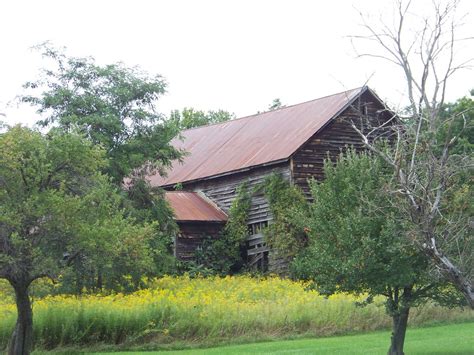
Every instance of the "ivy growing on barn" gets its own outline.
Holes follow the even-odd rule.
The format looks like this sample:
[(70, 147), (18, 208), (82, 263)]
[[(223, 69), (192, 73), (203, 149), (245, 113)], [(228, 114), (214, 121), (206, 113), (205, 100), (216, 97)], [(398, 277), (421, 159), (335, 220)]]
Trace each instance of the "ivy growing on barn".
[(300, 188), (291, 184), (281, 176), (277, 174), (272, 174), (264, 180), (263, 190), (271, 211), (273, 217), (272, 221), (264, 231), (265, 238), (268, 245), (277, 253), (279, 257), (288, 258), (292, 258), (300, 252), (307, 244), (307, 235), (304, 227), (297, 223), (295, 216), (303, 214), (307, 211), (307, 202)]
[(205, 239), (200, 249), (196, 250), (196, 258), (197, 264), (220, 274), (225, 274), (237, 272), (243, 268), (245, 264), (245, 242), (248, 234), (247, 223), (248, 216), (251, 205), (251, 194), (248, 187), (248, 183), (245, 182), (237, 188), (237, 194), (229, 210), (227, 223), (219, 238), (215, 238), (209, 237)]

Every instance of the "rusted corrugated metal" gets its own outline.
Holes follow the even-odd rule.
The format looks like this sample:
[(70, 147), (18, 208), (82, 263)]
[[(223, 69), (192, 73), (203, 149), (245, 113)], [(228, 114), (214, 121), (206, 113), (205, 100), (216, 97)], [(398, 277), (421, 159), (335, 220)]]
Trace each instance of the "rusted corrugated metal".
[(227, 221), (227, 216), (224, 212), (201, 196), (197, 193), (191, 192), (171, 191), (173, 192), (165, 192), (165, 198), (173, 210), (175, 215), (176, 221), (180, 222), (191, 221), (224, 222)]
[(280, 109), (217, 124), (190, 129), (182, 132), (183, 140), (174, 140), (173, 145), (178, 148), (183, 149), (189, 153), (182, 163), (174, 162), (166, 177), (162, 177), (157, 174), (148, 178), (153, 186), (164, 186), (201, 179), (287, 159), (303, 144), (368, 88), (363, 87), (352, 90)]

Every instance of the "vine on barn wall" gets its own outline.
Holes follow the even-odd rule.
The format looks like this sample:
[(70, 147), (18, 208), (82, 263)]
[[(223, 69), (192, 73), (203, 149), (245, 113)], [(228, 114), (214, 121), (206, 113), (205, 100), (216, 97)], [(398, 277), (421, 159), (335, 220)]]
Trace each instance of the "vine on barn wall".
[(288, 258), (292, 258), (300, 252), (307, 244), (307, 237), (305, 228), (298, 223), (298, 216), (306, 213), (308, 206), (307, 202), (299, 187), (292, 185), (280, 175), (273, 174), (266, 178), (263, 186), (263, 190), (271, 211), (273, 219), (264, 232), (265, 240), (270, 247), (277, 252), (280, 257)]
[(251, 193), (249, 192), (248, 183), (245, 182), (236, 189), (236, 196), (229, 210), (228, 217), (228, 221), (223, 230), (218, 238), (207, 237), (203, 242), (201, 248), (197, 250), (196, 255), (197, 264), (212, 270), (216, 273), (225, 274), (237, 272), (243, 268), (245, 264), (245, 257), (244, 252), (245, 242), (248, 234), (247, 221), (251, 204)]

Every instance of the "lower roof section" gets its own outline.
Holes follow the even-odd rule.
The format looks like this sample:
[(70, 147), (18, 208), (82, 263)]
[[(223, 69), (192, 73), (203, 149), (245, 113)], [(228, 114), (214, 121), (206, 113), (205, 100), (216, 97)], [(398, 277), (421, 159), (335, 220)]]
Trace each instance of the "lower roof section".
[(165, 194), (165, 198), (173, 210), (176, 222), (227, 222), (227, 216), (224, 212), (211, 202), (197, 192), (173, 191), (167, 191)]

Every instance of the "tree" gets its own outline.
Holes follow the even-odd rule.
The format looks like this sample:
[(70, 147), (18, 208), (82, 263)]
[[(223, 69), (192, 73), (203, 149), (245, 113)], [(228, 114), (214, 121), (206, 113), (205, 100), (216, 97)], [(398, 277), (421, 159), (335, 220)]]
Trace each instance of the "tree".
[[(154, 224), (155, 236), (150, 241), (149, 247), (153, 254), (157, 272), (168, 270), (163, 264), (165, 260), (170, 261), (166, 251), (170, 246), (176, 228), (170, 208), (164, 200), (160, 188), (153, 189), (144, 177), (157, 171), (162, 174), (173, 160), (180, 159), (184, 153), (176, 149), (169, 143), (178, 133), (178, 127), (164, 119), (156, 107), (158, 98), (165, 92), (166, 82), (159, 76), (150, 76), (136, 68), (129, 68), (120, 63), (102, 66), (96, 64), (94, 58), (79, 58), (67, 56), (64, 51), (56, 49), (46, 43), (37, 47), (50, 62), (42, 71), (39, 79), (25, 84), (28, 94), (20, 97), (21, 101), (36, 106), (43, 119), (37, 123), (43, 127), (55, 127), (65, 132), (79, 131), (88, 140), (104, 149), (107, 163), (101, 166), (101, 171), (110, 177), (118, 189), (127, 188), (122, 201), (128, 215), (138, 222), (144, 223), (159, 222)], [(101, 288), (102, 270), (91, 270), (92, 265), (96, 264), (77, 259), (73, 266), (77, 271), (75, 280), (70, 272), (66, 280), (75, 284), (76, 293), (83, 285), (87, 288)], [(84, 279), (85, 274), (96, 275), (96, 281), (91, 277)], [(123, 185), (125, 177), (128, 183)]]
[(431, 13), (421, 18), (415, 17), (410, 29), (410, 20), (413, 14), (410, 10), (411, 3), (399, 0), (397, 4), (396, 20), (393, 28), (383, 22), (378, 26), (370, 24), (362, 17), (367, 35), (355, 37), (376, 44), (381, 51), (360, 54), (364, 56), (380, 58), (401, 68), (407, 86), (408, 108), (390, 123), (394, 138), (391, 149), (380, 149), (378, 134), (387, 129), (387, 124), (383, 127), (371, 127), (367, 130), (362, 130), (356, 124), (352, 125), (363, 139), (367, 148), (384, 159), (393, 174), (392, 187), (385, 192), (394, 198), (394, 203), (399, 203), (398, 196), (405, 200), (403, 207), (404, 224), (411, 227), (405, 236), (431, 260), (439, 274), (446, 278), (463, 293), (470, 307), (474, 309), (473, 256), (472, 209), (455, 208), (455, 199), (472, 196), (472, 184), (460, 183), (460, 177), (472, 172), (472, 150), (459, 150), (459, 144), (468, 129), (472, 130), (472, 115), (464, 111), (450, 111), (445, 104), (446, 93), (453, 75), (468, 65), (471, 59), (460, 59), (457, 55), (457, 46), (466, 38), (458, 38), (459, 23), (456, 18), (457, 1), (451, 1), (442, 5), (434, 1)]
[(120, 63), (102, 66), (95, 64), (94, 58), (83, 58), (69, 57), (61, 50), (56, 49), (44, 43), (36, 48), (41, 51), (43, 56), (52, 62), (51, 68), (44, 69), (38, 80), (25, 83), (25, 88), (29, 90), (29, 94), (20, 97), (21, 101), (35, 106), (43, 117), (38, 123), (44, 127), (57, 126), (67, 132), (79, 129), (90, 141), (104, 148), (109, 164), (103, 167), (105, 173), (110, 176), (117, 185), (121, 185), (124, 178), (129, 176), (135, 171), (144, 168), (161, 170), (169, 166), (171, 161), (181, 157), (182, 153), (171, 146), (170, 142), (177, 134), (176, 126), (165, 123), (163, 118), (156, 110), (157, 99), (165, 92), (166, 84), (160, 76), (151, 77), (136, 68), (129, 68)]
[(272, 101), (273, 102), (269, 105), (268, 110), (271, 111), (286, 107), (284, 106), (279, 98), (277, 98)]
[(446, 104), (440, 113), (444, 120), (448, 120), (452, 117), (458, 117), (450, 126), (446, 125), (437, 133), (441, 136), (437, 139), (442, 142), (446, 140), (447, 136), (457, 136), (458, 138), (453, 144), (450, 150), (450, 154), (463, 155), (471, 154), (474, 150), (474, 125), (472, 124), (474, 121), (474, 102), (473, 98), (474, 94), (474, 90), (471, 90), (470, 97), (467, 96), (459, 99), (455, 102)]
[(173, 111), (170, 116), (170, 120), (179, 130), (183, 130), (201, 126), (210, 124), (219, 123), (234, 119), (235, 115), (224, 110), (212, 111), (205, 112), (191, 108), (185, 108), (180, 112), (177, 110)]
[(120, 257), (127, 257), (138, 262), (127, 266), (140, 273), (149, 266), (150, 258), (147, 249), (140, 246), (147, 244), (152, 232), (151, 226), (135, 225), (134, 221), (124, 217), (120, 204), (120, 199), (109, 179), (97, 172), (106, 164), (104, 150), (76, 134), (65, 134), (55, 129), (46, 135), (29, 129), (17, 126), (0, 135), (0, 278), (6, 279), (15, 291), (18, 314), (17, 322), (9, 346), (8, 354), (29, 354), (32, 344), (32, 312), (29, 290), (32, 281), (46, 277), (56, 279), (62, 270), (82, 258), (106, 268), (114, 268), (114, 260)]
[(429, 299), (441, 301), (458, 302), (456, 298), (451, 296), (451, 290), (439, 280), (431, 277), (428, 259), (405, 238), (407, 225), (397, 207), (393, 205), (384, 191), (391, 180), (387, 172), (387, 164), (380, 159), (375, 159), (367, 154), (350, 152), (340, 156), (336, 166), (329, 160), (325, 164), (325, 180), (319, 183), (314, 180), (310, 183), (311, 192), (313, 199), (309, 206), (309, 213), (293, 217), (306, 230), (309, 239), (308, 246), (295, 260), (292, 270), (298, 277), (313, 281), (314, 285), (321, 294), (329, 295), (338, 292), (344, 292), (367, 296), (365, 303), (371, 303), (376, 296), (384, 296), (386, 311), (393, 319), (393, 329), (391, 343), (388, 354), (401, 355), (403, 351), (405, 335), (410, 308)]
[(174, 219), (174, 212), (164, 198), (164, 191), (159, 187), (152, 187), (145, 179), (139, 178), (132, 180), (127, 192), (127, 196), (125, 203), (127, 214), (139, 223), (153, 223), (154, 227), (154, 236), (150, 241), (148, 247), (154, 261), (154, 267), (153, 274), (158, 275), (169, 274), (175, 272), (176, 260), (173, 254), (174, 240), (173, 236), (177, 235), (179, 229)]

